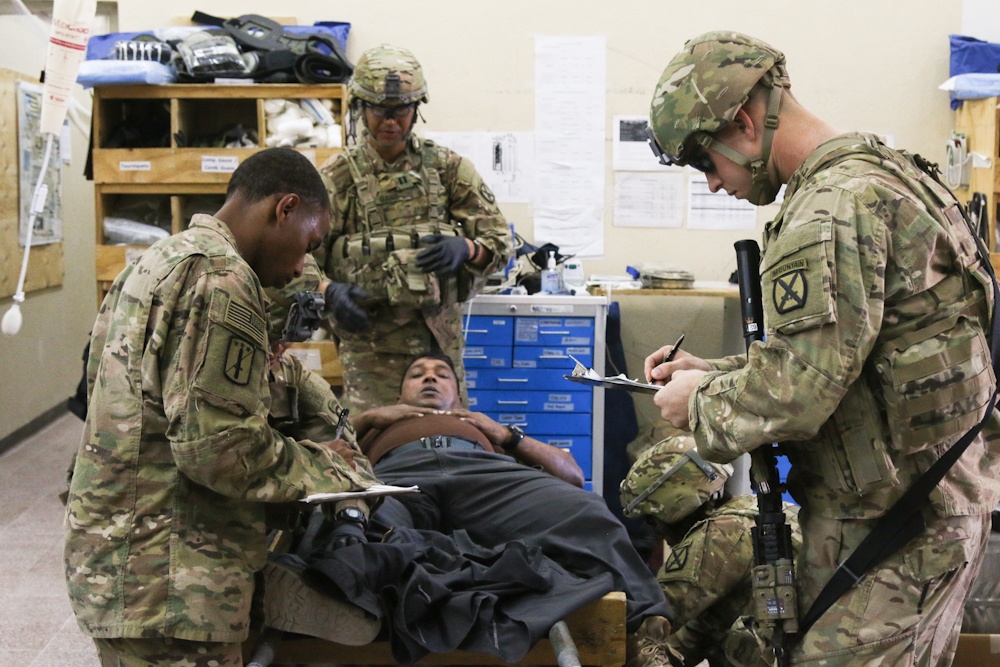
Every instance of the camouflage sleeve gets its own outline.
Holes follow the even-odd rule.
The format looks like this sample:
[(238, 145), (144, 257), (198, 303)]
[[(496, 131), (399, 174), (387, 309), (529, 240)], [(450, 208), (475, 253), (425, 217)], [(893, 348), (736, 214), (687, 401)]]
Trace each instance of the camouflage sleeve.
[(319, 171), (330, 197), (331, 209), (331, 223), (330, 230), (318, 249), (312, 253), (322, 273), (327, 277), (330, 273), (328, 263), (332, 261), (332, 246), (340, 236), (354, 232), (357, 206), (357, 196), (348, 168), (346, 153), (339, 153), (322, 165)]
[(711, 460), (725, 463), (765, 443), (806, 440), (814, 436), (835, 410), (850, 384), (860, 376), (864, 361), (873, 349), (882, 319), (887, 239), (884, 223), (853, 194), (834, 186), (797, 192), (784, 217), (784, 226), (768, 243), (761, 266), (767, 343), (753, 343), (744, 367), (730, 372), (707, 373), (689, 399), (689, 416), (700, 454)]
[(477, 240), (494, 254), (492, 261), (482, 269), (470, 270), (467, 264), (464, 268), (478, 275), (488, 275), (501, 269), (506, 265), (510, 255), (512, 245), (509, 225), (497, 205), (493, 194), (469, 160), (448, 150), (448, 155), (445, 185), (448, 191), (449, 213), (450, 218), (461, 223), (467, 231), (468, 237)]
[(366, 489), (370, 482), (349, 468), (323, 448), (301, 444), (272, 430), (267, 421), (268, 403), (265, 367), (267, 357), (265, 323), (262, 310), (262, 296), (255, 280), (237, 269), (232, 271), (188, 270), (189, 279), (176, 281), (168, 294), (154, 294), (154, 303), (173, 304), (170, 318), (150, 318), (161, 323), (151, 336), (154, 345), (164, 342), (159, 359), (167, 437), (178, 469), (195, 482), (225, 496), (264, 502), (280, 502), (298, 499), (311, 492)]
[[(282, 386), (283, 392), (296, 405), (281, 412), (295, 417), (285, 420), (275, 427), (284, 435), (298, 441), (324, 442), (335, 439), (337, 426), (344, 410), (329, 384), (318, 375), (304, 366), (299, 358), (287, 352), (278, 361), (282, 368), (281, 378), (292, 386), (289, 390)], [(356, 433), (349, 419), (341, 436), (354, 450), (355, 474), (371, 484), (379, 483), (369, 461), (357, 445)], [(362, 500), (352, 500), (337, 503), (336, 510), (349, 506), (358, 507), (369, 516), (369, 504)], [(341, 465), (348, 466), (340, 457), (334, 455)], [(277, 376), (272, 374), (272, 385), (276, 382)], [(272, 387), (272, 397), (276, 393)]]
[(741, 369), (746, 363), (746, 354), (738, 354), (732, 355), (718, 359), (711, 360), (707, 360), (712, 370), (728, 372)]
[(699, 617), (722, 600), (740, 599), (740, 608), (748, 594), (753, 557), (752, 545), (745, 525), (738, 517), (720, 516), (699, 523), (677, 544), (672, 546), (658, 575), (658, 581), (674, 612), (673, 625), (679, 627)]

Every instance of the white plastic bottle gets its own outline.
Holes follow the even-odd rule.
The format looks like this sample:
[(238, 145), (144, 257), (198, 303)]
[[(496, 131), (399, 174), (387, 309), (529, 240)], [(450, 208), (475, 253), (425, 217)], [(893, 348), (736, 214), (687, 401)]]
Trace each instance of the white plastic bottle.
[(548, 294), (559, 294), (561, 291), (560, 278), (560, 274), (557, 268), (554, 250), (550, 251), (547, 263), (547, 268), (541, 272), (541, 292)]

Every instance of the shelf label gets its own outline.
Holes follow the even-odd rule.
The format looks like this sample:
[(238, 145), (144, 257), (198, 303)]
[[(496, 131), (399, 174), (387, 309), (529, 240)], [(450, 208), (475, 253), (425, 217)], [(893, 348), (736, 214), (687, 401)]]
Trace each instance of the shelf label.
[(202, 173), (231, 173), (235, 171), (239, 164), (239, 158), (236, 156), (219, 156), (203, 155), (201, 157)]
[(119, 171), (151, 171), (151, 161), (129, 160), (131, 161), (119, 161)]

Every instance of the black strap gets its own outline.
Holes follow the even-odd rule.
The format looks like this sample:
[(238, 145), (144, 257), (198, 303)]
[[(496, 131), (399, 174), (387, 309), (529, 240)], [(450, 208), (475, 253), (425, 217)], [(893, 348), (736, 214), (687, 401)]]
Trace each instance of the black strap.
[(197, 10), (195, 10), (191, 18), (191, 22), (203, 25), (211, 25), (221, 27), (226, 20)]
[[(925, 525), (922, 512), (930, 493), (976, 437), (992, 415), (997, 402), (997, 395), (994, 391), (983, 419), (965, 434), (908, 489), (878, 521), (873, 529), (846, 560), (841, 564), (819, 594), (800, 623), (798, 637), (803, 637), (816, 621), (847, 591), (855, 586), (865, 574), (923, 532)], [(991, 353), (995, 376), (1000, 378), (1000, 319), (995, 314), (1000, 301), (1000, 286), (980, 237), (967, 217), (963, 216), (977, 242), (980, 259), (992, 281), (994, 300), (992, 320)]]

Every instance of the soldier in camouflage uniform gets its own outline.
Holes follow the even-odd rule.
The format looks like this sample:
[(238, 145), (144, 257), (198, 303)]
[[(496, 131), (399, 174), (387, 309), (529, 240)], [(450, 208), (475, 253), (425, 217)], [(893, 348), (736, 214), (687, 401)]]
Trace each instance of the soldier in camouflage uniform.
[(875, 523), (942, 453), (986, 416), (986, 426), (936, 488), (922, 512), (926, 530), (862, 577), (800, 640), (792, 655), (793, 664), (949, 665), (956, 645), (963, 604), (980, 565), (989, 528), (989, 514), (1000, 498), (1000, 451), (997, 414), (985, 414), (996, 387), (988, 343), (994, 306), (991, 279), (956, 200), (906, 153), (889, 148), (873, 135), (840, 132), (801, 106), (789, 90), (783, 54), (756, 39), (731, 32), (715, 32), (690, 40), (663, 72), (651, 105), (651, 130), (663, 162), (690, 165), (706, 173), (710, 187), (762, 206), (773, 201), (781, 183), (787, 188), (778, 216), (766, 226), (761, 272), (767, 341), (754, 343), (747, 354), (709, 362), (684, 353), (665, 364), (668, 345), (646, 358), (645, 377), (665, 385), (654, 398), (664, 420), (693, 432), (699, 453), (710, 461), (727, 462), (766, 443), (781, 442), (791, 464), (787, 485), (802, 508), (803, 553), (796, 567), (800, 617), (842, 561), (851, 554)]
[(420, 102), (427, 102), (427, 87), (420, 65), (410, 51), (382, 44), (362, 54), (349, 87), (352, 126), (359, 115), (365, 125), (359, 141), (321, 167), (332, 200), (332, 227), (316, 256), (331, 284), (324, 289), (337, 333), (345, 383), (344, 403), (356, 412), (396, 402), (399, 378), (412, 355), (434, 347), (456, 359), (463, 399), (465, 395), (464, 369), (460, 362), (463, 345), (460, 304), (475, 294), (486, 276), (503, 267), (508, 260), (511, 235), (493, 195), (471, 163), (454, 152), (411, 134)]
[(223, 207), (213, 216), (195, 215), (189, 229), (153, 245), (119, 275), (101, 306), (92, 336), (88, 375), (89, 411), (72, 478), (67, 505), (65, 564), (70, 600), (82, 630), (95, 639), (103, 665), (241, 666), (240, 644), (247, 636), (254, 573), (265, 564), (265, 509), (269, 504), (293, 501), (313, 492), (364, 489), (372, 484), (325, 443), (295, 442), (268, 427), (267, 338), (263, 286), (283, 285), (301, 272), (304, 255), (320, 243), (328, 228), (328, 199), (321, 179), (309, 161), (292, 149), (268, 149), (246, 159), (232, 175)]
[[(697, 665), (704, 659), (713, 667), (766, 667), (773, 663), (773, 654), (762, 654), (760, 643), (748, 627), (753, 615), (752, 576), (754, 555), (750, 532), (757, 518), (756, 498), (752, 495), (733, 497), (725, 491), (724, 484), (733, 472), (732, 466), (707, 462), (698, 455), (693, 436), (673, 435), (652, 446), (640, 455), (621, 484), (621, 496), (626, 516), (647, 519), (658, 537), (666, 541), (670, 549), (658, 574), (658, 580), (674, 613), (675, 630), (668, 643), (682, 654), (686, 665)], [(796, 550), (801, 545), (796, 506), (785, 502), (785, 511)]]

